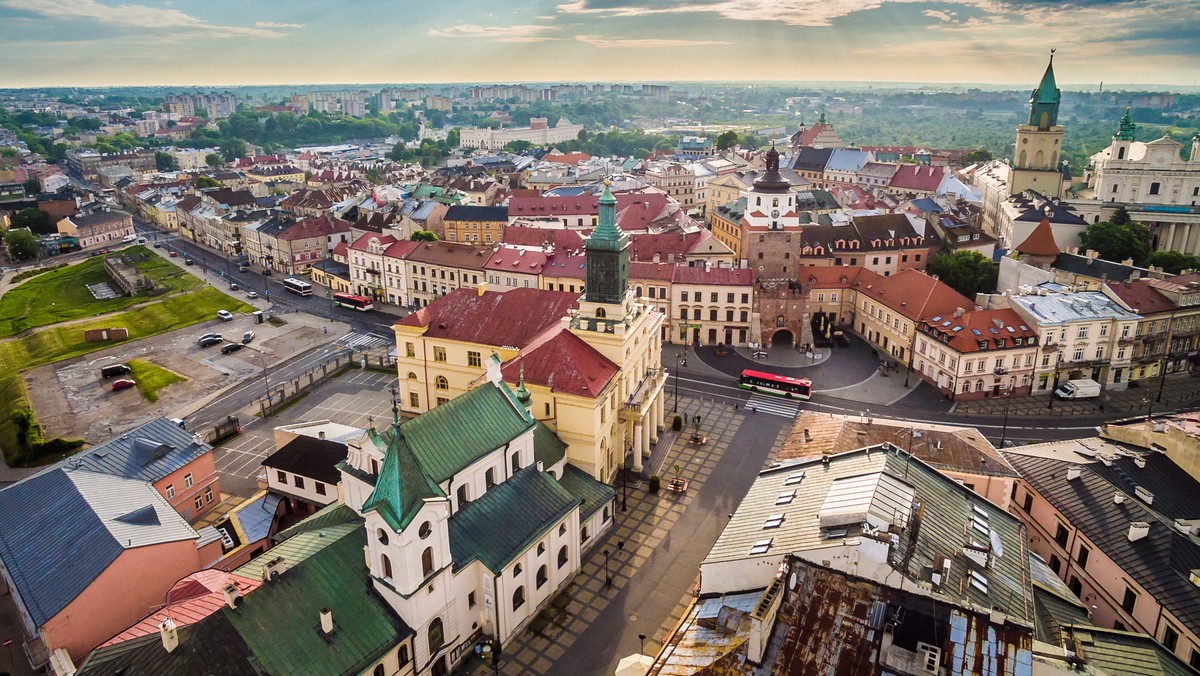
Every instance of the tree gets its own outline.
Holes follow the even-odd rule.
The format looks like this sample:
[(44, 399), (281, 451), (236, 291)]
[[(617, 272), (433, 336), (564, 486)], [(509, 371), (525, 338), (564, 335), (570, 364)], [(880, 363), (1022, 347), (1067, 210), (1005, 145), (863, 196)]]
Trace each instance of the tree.
[(509, 142), (504, 146), (504, 150), (514, 153), (522, 153), (535, 146), (534, 144), (528, 141), (522, 140), (515, 140)]
[(246, 143), (238, 138), (222, 140), (219, 145), (220, 151), (226, 162), (232, 163), (239, 158), (245, 156), (247, 149)]
[(55, 227), (47, 213), (36, 208), (31, 207), (21, 210), (12, 216), (12, 229), (19, 229), (25, 228), (39, 234), (48, 234), (56, 231)]
[(205, 158), (206, 164), (210, 167), (219, 167), (223, 165), (224, 161), (220, 155), (216, 153), (208, 153)]
[(415, 230), (410, 237), (410, 240), (415, 241), (435, 242), (439, 239), (436, 233), (428, 230)]
[(195, 183), (196, 188), (202, 189), (209, 188), (216, 188), (221, 187), (221, 183), (212, 177), (204, 175), (201, 175), (196, 178)]
[(966, 160), (967, 164), (972, 164), (986, 162), (993, 159), (992, 153), (986, 148), (979, 148), (972, 151), (967, 155)]
[(179, 167), (177, 159), (172, 155), (168, 153), (160, 151), (155, 151), (155, 156), (156, 166), (159, 171), (178, 171)]
[(1196, 257), (1176, 251), (1167, 251), (1159, 250), (1150, 254), (1147, 260), (1147, 265), (1157, 267), (1170, 274), (1178, 274), (1185, 269), (1196, 269), (1200, 266), (1200, 262)]
[(40, 182), (35, 178), (31, 178), (23, 182), (25, 183), (23, 184), (26, 195), (35, 195), (41, 191)]
[(1127, 209), (1122, 205), (1117, 208), (1113, 215), (1109, 220), (1109, 222), (1115, 225), (1124, 226), (1132, 224), (1132, 220), (1128, 213)]
[(718, 135), (716, 142), (717, 150), (727, 150), (737, 144), (738, 140), (738, 133), (732, 130), (728, 130)]
[(447, 144), (451, 147), (457, 147), (460, 143), (461, 129), (456, 127), (450, 130), (447, 135)]
[(927, 272), (932, 275), (937, 275), (939, 279), (966, 297), (973, 299), (977, 293), (989, 293), (995, 291), (997, 282), (999, 269), (997, 265), (977, 251), (960, 251), (953, 253), (944, 252), (936, 255), (928, 262)]
[(364, 178), (369, 182), (373, 184), (379, 184), (383, 182), (382, 174), (375, 168), (371, 168), (364, 174)]
[(38, 238), (29, 230), (15, 229), (5, 233), (4, 242), (11, 259), (18, 260), (28, 260), (36, 257), (39, 246)]
[[(1112, 220), (1091, 224), (1079, 237), (1083, 249), (1097, 251), (1102, 259), (1110, 261), (1119, 262), (1131, 259), (1138, 265), (1144, 264), (1149, 254), (1151, 235), (1144, 226), (1130, 221), (1127, 214), (1122, 207), (1114, 216)], [(1122, 218), (1125, 223), (1115, 222)]]

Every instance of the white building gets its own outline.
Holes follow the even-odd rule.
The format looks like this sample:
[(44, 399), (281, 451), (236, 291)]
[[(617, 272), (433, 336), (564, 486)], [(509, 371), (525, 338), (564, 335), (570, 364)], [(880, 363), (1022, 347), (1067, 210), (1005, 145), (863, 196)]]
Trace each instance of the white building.
[(584, 130), (583, 125), (571, 124), (565, 117), (561, 117), (553, 128), (548, 127), (546, 118), (531, 118), (530, 127), (493, 130), (488, 128), (476, 129), (465, 129), (460, 132), (460, 146), (494, 150), (499, 150), (512, 141), (526, 141), (536, 146), (542, 146), (577, 139), (580, 132)]

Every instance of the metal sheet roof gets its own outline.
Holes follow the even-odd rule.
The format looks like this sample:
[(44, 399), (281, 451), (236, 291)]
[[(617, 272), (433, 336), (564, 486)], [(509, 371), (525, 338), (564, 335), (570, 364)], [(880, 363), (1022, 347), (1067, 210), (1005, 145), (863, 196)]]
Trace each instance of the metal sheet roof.
[(192, 434), (165, 418), (158, 418), (67, 459), (62, 464), (88, 471), (151, 481), (156, 481), (183, 467), (212, 449), (209, 445), (196, 441)]
[(611, 485), (597, 480), (582, 470), (568, 463), (564, 468), (563, 475), (559, 480), (560, 485), (572, 495), (581, 500), (580, 515), (581, 522), (587, 519), (606, 504), (611, 504), (616, 496), (615, 488)]

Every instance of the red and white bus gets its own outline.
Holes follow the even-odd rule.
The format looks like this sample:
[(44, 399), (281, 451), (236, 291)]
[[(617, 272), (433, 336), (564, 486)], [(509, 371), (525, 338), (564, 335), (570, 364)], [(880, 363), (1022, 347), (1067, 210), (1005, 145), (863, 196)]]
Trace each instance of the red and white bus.
[(797, 378), (748, 369), (742, 372), (739, 381), (739, 388), (787, 397), (806, 400), (810, 399), (812, 392), (812, 381), (808, 379)]
[(301, 296), (308, 296), (313, 294), (313, 287), (311, 283), (300, 279), (292, 278), (287, 278), (282, 281), (282, 286), (288, 291)]
[(339, 292), (332, 295), (334, 303), (340, 306), (355, 309), (361, 311), (368, 311), (373, 309), (373, 301), (368, 297), (346, 293)]

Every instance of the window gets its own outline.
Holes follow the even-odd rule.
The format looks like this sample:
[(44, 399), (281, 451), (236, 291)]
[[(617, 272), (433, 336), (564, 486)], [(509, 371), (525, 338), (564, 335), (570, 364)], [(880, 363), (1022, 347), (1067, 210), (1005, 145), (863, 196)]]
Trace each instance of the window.
[(434, 347), (434, 362), (446, 362), (446, 351), (444, 347)]
[(401, 645), (397, 655), (398, 659), (398, 666), (403, 667), (408, 663), (410, 659), (408, 645)]
[(296, 488), (300, 489), (304, 489), (304, 479), (299, 476), (295, 476), (295, 484)]
[(195, 508), (198, 510), (202, 509), (204, 504), (202, 496), (197, 496), (194, 501)]
[(687, 320), (688, 318), (688, 309), (686, 308), (680, 308), (680, 319), (683, 320)]
[(567, 528), (565, 524), (560, 524), (560, 526), (558, 532), (559, 536), (562, 536), (566, 534)]
[(1176, 649), (1178, 642), (1179, 635), (1177, 630), (1169, 624), (1166, 624), (1164, 630), (1161, 642), (1166, 649), (1174, 653)]
[(689, 292), (685, 291), (681, 291), (681, 301), (685, 301), (685, 302), (689, 300)]
[(185, 488), (189, 488), (193, 486), (193, 476), (190, 472), (184, 475), (184, 482)]
[(468, 359), (468, 365), (474, 367), (481, 367), (481, 356), (479, 352), (470, 351), (467, 353)]
[(1081, 568), (1085, 568), (1089, 557), (1090, 552), (1089, 548), (1081, 544), (1077, 553), (1076, 562)]
[(1082, 586), (1080, 581), (1076, 576), (1072, 576), (1068, 586), (1072, 593), (1077, 597), (1081, 596)]
[(520, 586), (513, 592), (512, 605), (513, 610), (515, 611), (525, 604), (525, 590), (523, 586)]
[(373, 671), (373, 676), (385, 676), (385, 670), (384, 665), (380, 664), (375, 667)]
[(1124, 595), (1121, 606), (1127, 613), (1132, 614), (1134, 610), (1138, 596), (1137, 592), (1127, 586)]
[(432, 529), (430, 521), (426, 521), (421, 524), (418, 530), (418, 534), (421, 539), (427, 539), (432, 533)]
[(520, 468), (519, 451), (514, 451), (510, 458), (511, 471), (514, 475)]
[(563, 545), (560, 549), (558, 553), (557, 562), (558, 567), (560, 568), (564, 567), (567, 563), (569, 559), (568, 550), (567, 546)]
[(1030, 514), (1033, 501), (1033, 495), (1028, 493), (1025, 496), (1022, 506), (1023, 510)]
[(1159, 182), (1153, 182), (1150, 184), (1149, 193), (1151, 195), (1156, 195), (1160, 194), (1160, 190), (1161, 186)]
[(442, 376), (438, 376), (435, 381), (435, 385), (436, 389), (443, 390), (448, 390), (448, 381), (446, 377)]
[(519, 562), (514, 565), (513, 572), (513, 577), (516, 578), (524, 571), (522, 566)]
[(165, 488), (165, 494), (168, 499), (171, 499), (175, 497), (175, 489), (173, 484), (168, 484)]
[(427, 547), (422, 553), (421, 557), (422, 573), (423, 577), (427, 577), (434, 572), (434, 566), (433, 551), (432, 547)]
[(415, 358), (415, 347), (414, 343), (408, 342), (405, 347), (406, 353), (406, 358)]
[(538, 570), (536, 574), (536, 588), (539, 589), (545, 585), (548, 579), (548, 569), (546, 565), (542, 565)]
[(546, 548), (544, 543), (538, 543), (536, 550), (536, 555), (540, 556), (545, 553)]
[(326, 495), (326, 485), (322, 482), (315, 482), (314, 487), (317, 494), (322, 496)]
[(580, 538), (581, 543), (585, 543), (590, 537), (587, 526), (581, 527), (581, 540)]
[(728, 293), (727, 296), (727, 302), (732, 303), (734, 302), (735, 294), (733, 293)]
[(1068, 529), (1062, 524), (1058, 522), (1054, 539), (1060, 546), (1065, 547), (1067, 546), (1068, 536)]
[(711, 292), (710, 295), (710, 302), (714, 303), (718, 302), (718, 293), (716, 292)]
[(211, 487), (207, 487), (204, 492), (204, 498), (206, 503), (210, 503), (214, 500), (214, 495), (213, 491)]
[(494, 468), (489, 468), (485, 473), (485, 487), (489, 489), (495, 486), (495, 472)]
[(420, 404), (420, 400), (419, 393), (415, 392), (409, 392), (410, 406), (412, 408), (419, 408)]
[(428, 631), (428, 640), (429, 652), (433, 654), (437, 653), (442, 647), (445, 641), (444, 636), (444, 628), (443, 623), (440, 618), (434, 618), (431, 622)]
[(468, 488), (466, 484), (459, 486), (456, 492), (459, 509), (463, 508), (469, 500), (468, 495)]
[(467, 601), (468, 603), (468, 607), (471, 608), (475, 607), (477, 602), (475, 593), (476, 592), (472, 591), (468, 593), (468, 597)]
[(1189, 665), (1195, 668), (1200, 669), (1200, 652), (1196, 648), (1192, 648), (1190, 654), (1189, 661)]
[(1051, 555), (1049, 566), (1054, 573), (1059, 574), (1062, 566), (1062, 561), (1055, 555)]

